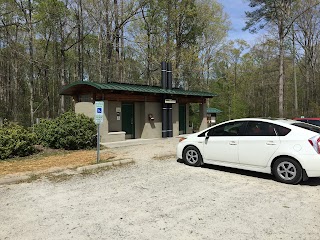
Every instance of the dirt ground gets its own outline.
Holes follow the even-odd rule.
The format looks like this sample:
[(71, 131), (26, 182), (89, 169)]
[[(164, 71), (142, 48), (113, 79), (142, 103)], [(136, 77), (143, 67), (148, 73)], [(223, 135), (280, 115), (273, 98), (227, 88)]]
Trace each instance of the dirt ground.
[(131, 239), (274, 239), (320, 239), (320, 179), (316, 178), (299, 185), (287, 185), (276, 182), (270, 175), (219, 167), (209, 166), (198, 168), (190, 167), (178, 162), (174, 156), (177, 138), (163, 140), (151, 141), (143, 145), (112, 149), (117, 153), (134, 159), (136, 163), (124, 167), (112, 169), (92, 175), (77, 175), (66, 181), (54, 182), (44, 179), (33, 182), (0, 186), (0, 239)]
[[(58, 167), (73, 168), (92, 164), (96, 163), (96, 150), (83, 150), (81, 151), (57, 151), (49, 153), (49, 156), (46, 156), (46, 152), (38, 154), (24, 158), (19, 158), (11, 160), (5, 161), (0, 161), (0, 177), (10, 174), (17, 174), (29, 172), (39, 171), (46, 170), (52, 168)], [(106, 161), (114, 158), (117, 156), (111, 151), (103, 151), (100, 157), (102, 161)]]

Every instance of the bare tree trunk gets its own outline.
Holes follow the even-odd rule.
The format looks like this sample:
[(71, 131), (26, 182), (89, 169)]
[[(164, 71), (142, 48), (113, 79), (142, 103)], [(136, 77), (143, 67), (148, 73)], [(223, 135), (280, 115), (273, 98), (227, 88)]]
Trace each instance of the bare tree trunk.
[(13, 117), (13, 121), (16, 122), (18, 121), (18, 98), (19, 94), (18, 81), (18, 63), (16, 54), (17, 53), (13, 54), (12, 68), (13, 70), (12, 74), (13, 82), (13, 97), (12, 95), (13, 100), (12, 109)]
[(147, 37), (147, 56), (146, 73), (146, 81), (147, 85), (152, 85), (151, 80), (151, 66), (150, 68), (151, 62), (151, 30), (150, 25), (147, 18), (146, 18), (144, 9), (142, 7), (142, 14), (144, 21), (145, 27), (146, 25)]
[(308, 114), (309, 113), (309, 109), (310, 93), (310, 73), (309, 71), (308, 60), (306, 56), (305, 63), (306, 68), (305, 79), (306, 84), (305, 97), (305, 110)]
[(147, 33), (147, 62), (146, 73), (147, 83), (148, 85), (152, 85), (151, 80), (151, 65), (150, 67), (151, 63), (151, 32), (149, 27), (148, 26)]
[(99, 82), (102, 83), (103, 77), (103, 55), (102, 40), (103, 42), (102, 35), (102, 27), (100, 24), (99, 30), (98, 41), (98, 45), (99, 61)]
[(78, 81), (83, 81), (84, 72), (83, 67), (84, 66), (83, 61), (83, 54), (84, 50), (83, 37), (83, 23), (82, 4), (82, 0), (78, 0), (78, 11), (77, 15), (78, 39), (78, 77)]
[[(66, 85), (67, 79), (66, 61), (66, 53), (64, 47), (64, 45), (61, 49), (61, 55), (62, 59), (61, 60), (62, 64), (61, 73), (61, 86), (62, 86)], [(60, 98), (60, 113), (64, 113), (65, 111), (65, 99), (64, 95), (61, 95)]]
[(105, 5), (106, 17), (105, 21), (106, 29), (106, 52), (107, 56), (106, 73), (106, 81), (109, 82), (111, 77), (112, 71), (112, 54), (113, 50), (112, 41), (112, 27), (110, 23), (110, 12), (109, 10), (110, 0), (106, 0)]
[[(124, 43), (124, 26), (122, 26), (121, 29), (121, 33), (120, 38), (121, 38), (120, 55), (120, 59), (119, 74), (120, 80), (121, 82), (125, 81), (124, 76), (125, 78), (125, 69), (124, 64), (125, 64)], [(121, 2), (121, 7), (120, 11), (121, 17), (121, 22), (125, 21), (124, 20), (123, 18), (124, 14), (124, 0), (120, 0)]]
[[(12, 60), (11, 58), (11, 60), (13, 72), (12, 71), (13, 85), (13, 97), (12, 95), (13, 101), (12, 107), (13, 117), (13, 121), (16, 122), (18, 121), (18, 98), (19, 94), (18, 81), (18, 67), (17, 52), (15, 51), (11, 51)], [(18, 27), (16, 27), (15, 30), (15, 41), (17, 41), (18, 37)]]
[(295, 37), (295, 33), (293, 25), (292, 27), (292, 36), (293, 54), (293, 59), (292, 57), (293, 63), (292, 61), (293, 66), (293, 70), (294, 86), (294, 115), (297, 116), (298, 116), (298, 99), (297, 84), (296, 67), (296, 60), (295, 62), (296, 54)]
[(115, 55), (115, 76), (117, 80), (117, 81), (121, 81), (119, 71), (119, 67), (120, 51), (119, 46), (120, 48), (120, 37), (119, 20), (119, 11), (118, 0), (114, 0), (114, 5), (115, 23)]
[(28, 41), (29, 45), (29, 55), (30, 59), (29, 68), (29, 77), (28, 81), (27, 81), (30, 94), (29, 104), (30, 106), (30, 122), (32, 127), (34, 123), (34, 110), (33, 106), (34, 102), (34, 46), (33, 42), (34, 38), (32, 18), (32, 0), (28, 0), (28, 18), (27, 20), (29, 37)]
[(166, 51), (165, 60), (168, 62), (170, 59), (170, 34), (171, 18), (171, 0), (167, 0), (167, 14), (166, 31)]
[(279, 61), (280, 59), (279, 66), (279, 108), (279, 117), (282, 118), (284, 117), (284, 40), (283, 27), (283, 23), (284, 22), (280, 23), (278, 27), (279, 33)]

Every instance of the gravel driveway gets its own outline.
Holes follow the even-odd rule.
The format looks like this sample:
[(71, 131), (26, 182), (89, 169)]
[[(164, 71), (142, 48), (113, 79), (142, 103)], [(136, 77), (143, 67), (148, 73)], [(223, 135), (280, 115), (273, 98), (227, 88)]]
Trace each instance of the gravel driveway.
[(174, 155), (178, 138), (171, 139), (151, 141), (142, 145), (112, 149), (135, 159), (135, 164), (109, 170), (99, 174), (83, 176), (79, 175), (62, 182), (51, 182), (45, 179), (27, 183), (0, 186), (0, 239), (106, 239), (229, 239), (320, 239), (320, 178), (314, 179), (300, 185), (287, 185), (276, 182), (268, 175), (219, 167), (206, 166), (201, 168), (193, 168), (178, 162)]

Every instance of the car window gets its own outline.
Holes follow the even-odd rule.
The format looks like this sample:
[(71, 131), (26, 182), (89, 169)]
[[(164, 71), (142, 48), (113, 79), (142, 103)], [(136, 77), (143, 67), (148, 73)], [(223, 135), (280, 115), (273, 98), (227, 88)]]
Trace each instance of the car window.
[(311, 124), (315, 125), (320, 126), (320, 120), (310, 120), (306, 121), (310, 124)]
[(291, 130), (291, 129), (281, 126), (277, 125), (274, 125), (275, 129), (276, 132), (278, 136), (286, 136)]
[(244, 126), (246, 122), (242, 122), (236, 121), (238, 122), (233, 122), (224, 124), (216, 127), (211, 128), (208, 132), (208, 136), (237, 136), (241, 135), (243, 126)]
[(308, 120), (306, 119), (300, 119), (296, 120), (299, 121), (303, 122), (308, 123)]
[(249, 121), (247, 125), (247, 127), (245, 133), (246, 136), (277, 136), (276, 128), (275, 125), (270, 123), (258, 121)]
[(315, 125), (308, 124), (301, 122), (299, 123), (293, 123), (292, 125), (300, 127), (304, 129), (305, 129), (318, 133), (320, 133), (320, 127), (319, 127)]

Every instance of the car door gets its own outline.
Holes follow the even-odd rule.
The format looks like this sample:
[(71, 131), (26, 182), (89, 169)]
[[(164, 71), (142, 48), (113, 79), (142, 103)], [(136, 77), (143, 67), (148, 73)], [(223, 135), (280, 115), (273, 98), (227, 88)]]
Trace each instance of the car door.
[(268, 163), (272, 156), (279, 147), (280, 145), (280, 139), (276, 132), (276, 125), (267, 122), (259, 121), (248, 121), (248, 123), (244, 134), (239, 141), (239, 160), (240, 164), (257, 166), (258, 167), (266, 167)]
[(246, 123), (242, 121), (234, 121), (236, 122), (231, 122), (211, 128), (207, 133), (207, 136), (204, 143), (204, 159), (209, 162), (217, 161), (226, 162), (237, 163), (239, 162), (238, 157), (238, 147), (239, 135), (241, 134), (242, 128)]

